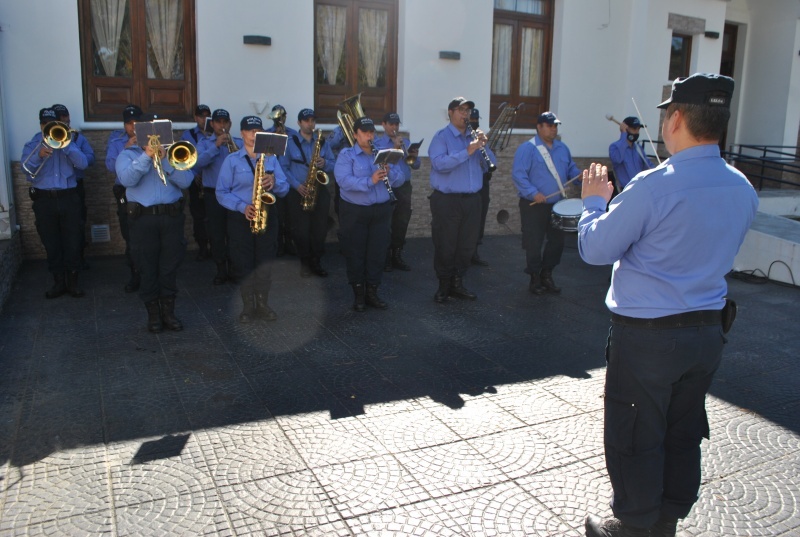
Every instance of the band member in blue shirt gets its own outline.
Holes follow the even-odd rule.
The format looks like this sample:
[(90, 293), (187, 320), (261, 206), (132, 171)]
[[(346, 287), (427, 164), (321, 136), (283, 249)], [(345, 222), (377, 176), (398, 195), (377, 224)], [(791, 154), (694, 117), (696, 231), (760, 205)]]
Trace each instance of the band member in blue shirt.
[[(131, 250), (135, 264), (141, 275), (139, 295), (147, 310), (148, 316), (147, 328), (150, 332), (159, 333), (164, 328), (175, 331), (181, 331), (184, 327), (174, 312), (177, 289), (177, 270), (185, 254), (184, 217), (182, 190), (189, 187), (193, 180), (192, 170), (177, 170), (170, 164), (163, 146), (159, 146), (157, 151), (141, 139), (120, 153), (116, 160), (115, 169), (120, 182), (126, 189), (127, 208)], [(166, 181), (165, 185), (154, 166), (154, 159), (159, 159)], [(142, 116), (141, 121), (149, 119)]]
[(432, 237), (434, 245), (434, 268), (439, 281), (439, 286), (433, 298), (438, 303), (445, 302), (449, 296), (474, 300), (478, 297), (464, 287), (463, 280), (476, 249), (479, 235), (482, 203), (480, 195), (487, 157), (492, 164), (496, 164), (496, 160), (490, 149), (486, 147), (487, 137), (478, 131), (474, 136), (467, 136), (467, 126), (474, 103), (462, 97), (456, 97), (448, 105), (449, 124), (433, 136), (428, 151), (431, 164), (430, 184), (434, 190), (429, 200), (432, 216)]
[(85, 293), (78, 285), (78, 275), (81, 268), (81, 237), (83, 233), (83, 221), (81, 217), (81, 201), (77, 189), (77, 174), (88, 166), (88, 159), (76, 144), (70, 143), (65, 147), (56, 149), (45, 143), (42, 130), (49, 123), (57, 120), (56, 112), (48, 107), (39, 111), (40, 129), (24, 147), (22, 154), (23, 170), (31, 187), (29, 191), (36, 221), (36, 228), (46, 252), (48, 268), (54, 279), (54, 286), (45, 293), (46, 298), (56, 298), (68, 292), (72, 297), (82, 297)]
[(316, 132), (316, 117), (313, 109), (305, 108), (298, 113), (299, 132), (289, 135), (286, 152), (279, 160), (291, 187), (286, 197), (287, 213), (292, 223), (291, 227), (292, 237), (300, 258), (300, 275), (307, 278), (313, 274), (325, 278), (328, 274), (320, 262), (325, 252), (325, 244), (328, 228), (328, 219), (331, 197), (327, 186), (319, 183), (316, 178), (319, 173), (315, 174), (316, 200), (313, 210), (303, 210), (303, 199), (308, 193), (307, 183), (309, 168), (316, 144), (320, 142), (319, 155), (315, 163), (317, 171), (332, 177), (335, 163), (333, 154), (324, 138), (318, 140)]
[(643, 171), (653, 168), (653, 163), (644, 153), (643, 149), (637, 142), (642, 124), (636, 116), (628, 116), (620, 123), (620, 138), (609, 146), (609, 156), (615, 176), (617, 192), (621, 192), (634, 176)]
[(412, 212), (412, 194), (411, 169), (418, 170), (421, 164), (418, 155), (418, 149), (414, 149), (409, 152), (410, 141), (399, 134), (400, 118), (396, 112), (391, 112), (384, 115), (382, 124), (384, 129), (384, 134), (376, 138), (374, 142), (376, 149), (402, 149), (412, 161), (410, 166), (404, 159), (395, 164), (402, 174), (402, 183), (393, 189), (397, 200), (393, 210), (391, 226), (391, 240), (384, 270), (388, 272), (395, 268), (409, 272), (411, 268), (402, 257), (402, 251), (405, 244), (406, 236)]
[[(483, 176), (483, 185), (480, 191), (482, 203), (479, 238), (477, 244), (481, 246), (484, 235), (486, 219), (488, 211), (488, 207), (490, 202), (490, 183), (493, 171), (485, 170)], [(473, 108), (470, 114), (470, 124), (476, 132), (480, 127), (480, 113), (477, 108)], [(480, 258), (477, 247), (471, 261), (472, 265), (483, 266), (489, 266), (489, 263)]]
[[(202, 261), (210, 257), (208, 246), (209, 240), (206, 225), (206, 214), (202, 181), (202, 171), (195, 166), (191, 170), (194, 180), (189, 189), (189, 207), (192, 218), (193, 237), (198, 245), (198, 252), (196, 256), (196, 261)], [(194, 111), (194, 118), (196, 122), (196, 126), (183, 132), (181, 140), (190, 142), (197, 148), (202, 140), (206, 138), (208, 134), (205, 130), (206, 121), (211, 115), (211, 110), (206, 104), (199, 104)]]
[(594, 165), (583, 173), (583, 212), (579, 224), (579, 249), (581, 257), (589, 264), (613, 264), (611, 284), (605, 300), (611, 314), (611, 327), (605, 350), (607, 365), (604, 402), (604, 441), (606, 465), (613, 490), (612, 507), (615, 518), (604, 522), (590, 515), (584, 523), (589, 537), (654, 536), (675, 536), (678, 520), (686, 517), (697, 500), (701, 477), (701, 441), (710, 435), (704, 400), (722, 357), (725, 335), (733, 321), (735, 306), (727, 298), (726, 276), (758, 209), (758, 196), (744, 175), (721, 159), (718, 142), (727, 130), (734, 80), (726, 76), (699, 73), (674, 81), (670, 97), (658, 106), (665, 111), (661, 137), (671, 157), (655, 169), (639, 173), (607, 207), (613, 191), (604, 166)]
[(354, 121), (355, 146), (343, 149), (337, 158), (334, 172), (341, 196), (339, 217), (341, 246), (346, 259), (348, 281), (354, 289), (354, 311), (363, 312), (367, 306), (385, 310), (389, 306), (376, 293), (381, 282), (389, 238), (391, 219), (393, 209), (386, 181), (392, 189), (402, 181), (402, 175), (397, 166), (380, 167), (373, 162), (372, 145), (375, 130), (374, 123), (370, 118), (362, 117)]
[(211, 252), (217, 267), (217, 272), (212, 281), (213, 285), (221, 285), (228, 281), (231, 272), (228, 268), (229, 259), (227, 229), (227, 209), (220, 204), (216, 197), (216, 187), (220, 171), (227, 156), (243, 147), (243, 140), (231, 135), (231, 123), (229, 111), (222, 109), (215, 109), (211, 116), (211, 126), (214, 132), (209, 136), (201, 139), (198, 149), (198, 160), (195, 166), (202, 175), (203, 199), (205, 206), (207, 232), (211, 245)]
[[(275, 212), (278, 218), (278, 245), (277, 256), (281, 257), (286, 254), (293, 255), (298, 255), (298, 249), (293, 239), (294, 235), (293, 228), (292, 214), (288, 207), (288, 197), (278, 197), (271, 211)], [(272, 125), (264, 130), (267, 132), (282, 134), (289, 136), (298, 135), (297, 131), (287, 125), (287, 111), (281, 104), (277, 104), (272, 107), (269, 117), (273, 123)]]
[(260, 180), (264, 191), (283, 198), (289, 190), (289, 185), (275, 155), (265, 155), (263, 162), (264, 174), (259, 178), (255, 178), (260, 156), (254, 152), (256, 134), (263, 130), (261, 118), (254, 116), (246, 116), (239, 122), (243, 148), (227, 157), (223, 163), (217, 179), (216, 194), (219, 203), (227, 209), (229, 251), (235, 272), (234, 278), (240, 282), (240, 291), (243, 302), (243, 309), (239, 317), (240, 323), (248, 323), (256, 319), (275, 321), (278, 315), (267, 305), (272, 282), (271, 271), (277, 252), (278, 216), (267, 204), (261, 206), (267, 210), (266, 229), (260, 233), (254, 233), (250, 223), (258, 216), (253, 197), (254, 180)]

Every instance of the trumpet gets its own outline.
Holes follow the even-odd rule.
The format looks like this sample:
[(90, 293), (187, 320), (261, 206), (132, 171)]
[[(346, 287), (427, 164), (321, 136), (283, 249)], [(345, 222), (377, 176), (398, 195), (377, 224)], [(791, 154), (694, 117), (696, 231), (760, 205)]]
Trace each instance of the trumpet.
[(251, 233), (259, 235), (266, 231), (269, 211), (269, 206), (276, 202), (276, 197), (271, 193), (264, 190), (261, 180), (266, 175), (273, 172), (264, 170), (264, 161), (267, 153), (262, 153), (258, 159), (254, 171), (254, 179), (252, 199), (252, 205), (254, 206), (256, 213), (255, 217), (250, 222)]
[[(72, 141), (72, 134), (78, 131), (72, 129), (65, 123), (58, 121), (49, 121), (42, 129), (42, 137), (41, 146), (48, 147), (52, 149), (62, 149), (67, 147)], [(42, 168), (50, 155), (46, 156), (38, 167), (32, 172), (28, 169), (27, 164), (31, 157), (38, 152), (38, 145), (28, 156), (21, 165), (25, 172), (29, 174), (31, 178), (35, 178)]]
[[(196, 163), (198, 156), (196, 148), (189, 141), (179, 141), (167, 146), (166, 155), (169, 163), (174, 169), (183, 171), (192, 168)], [(161, 148), (160, 137), (157, 135), (148, 135), (148, 145), (153, 151), (153, 163), (156, 171), (163, 184), (167, 184), (161, 160)]]
[(239, 148), (236, 144), (229, 132), (223, 128), (223, 133), (227, 136), (227, 140), (224, 142), (229, 152), (229, 153), (233, 153), (239, 150)]

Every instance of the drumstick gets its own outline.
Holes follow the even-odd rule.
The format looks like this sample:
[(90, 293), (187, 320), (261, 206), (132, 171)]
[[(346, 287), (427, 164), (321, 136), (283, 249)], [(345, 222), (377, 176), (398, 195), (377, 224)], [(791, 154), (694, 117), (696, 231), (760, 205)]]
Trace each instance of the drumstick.
[[(582, 173), (578, 175), (577, 175), (562, 185), (566, 186), (582, 177)], [(545, 195), (545, 199), (548, 199), (554, 196), (561, 194), (561, 190), (554, 192), (546, 196)], [(535, 205), (541, 202), (534, 201), (530, 203), (530, 207), (531, 206)]]
[[(657, 160), (660, 166), (661, 160), (658, 154), (655, 146), (650, 136), (646, 125), (643, 125), (645, 131), (652, 149)], [(632, 96), (632, 101), (639, 117), (641, 118), (642, 116), (636, 103), (635, 99)]]

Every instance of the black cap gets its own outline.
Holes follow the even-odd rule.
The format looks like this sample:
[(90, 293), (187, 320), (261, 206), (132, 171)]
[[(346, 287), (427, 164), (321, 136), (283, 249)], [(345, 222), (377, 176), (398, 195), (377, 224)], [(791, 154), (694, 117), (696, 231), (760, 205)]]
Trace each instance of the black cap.
[(66, 106), (62, 104), (55, 104), (51, 106), (51, 108), (55, 112), (57, 117), (59, 118), (67, 116), (71, 115), (70, 114)]
[(695, 104), (699, 105), (729, 107), (734, 88), (734, 80), (727, 76), (709, 73), (695, 73), (688, 77), (676, 79), (673, 83), (670, 97), (656, 107), (662, 109), (666, 108), (672, 103)]
[(146, 119), (143, 112), (141, 108), (135, 105), (128, 105), (123, 111), (123, 121), (127, 123), (132, 120), (139, 121), (147, 120)]
[(401, 123), (399, 115), (395, 112), (391, 112), (386, 114), (385, 114), (383, 118), (383, 123), (392, 124), (399, 124)]
[(465, 104), (471, 109), (474, 108), (474, 102), (470, 101), (463, 97), (459, 96), (451, 100), (448, 106), (448, 110), (452, 110), (457, 108)]
[(206, 113), (211, 114), (211, 110), (208, 106), (204, 104), (199, 104), (195, 109), (194, 115), (203, 115)]
[(51, 121), (56, 121), (57, 117), (56, 112), (51, 108), (42, 108), (39, 112), (39, 120), (42, 125)]
[(298, 114), (298, 121), (306, 120), (312, 118), (316, 118), (315, 113), (313, 109), (307, 108), (303, 108)]
[(230, 120), (230, 115), (228, 111), (224, 109), (215, 109), (211, 116), (212, 121), (213, 120), (219, 120), (221, 119)]
[(475, 120), (476, 119), (480, 119), (479, 110), (476, 108), (471, 109), (470, 118), (471, 119)]
[(634, 116), (630, 116), (625, 118), (622, 122), (623, 123), (632, 128), (641, 128), (643, 125), (639, 119), (639, 118)]
[(543, 123), (552, 124), (561, 124), (561, 122), (553, 112), (548, 111), (539, 115), (537, 119), (537, 124), (545, 124)]
[(355, 120), (353, 128), (355, 132), (355, 130), (361, 130), (366, 132), (375, 131), (375, 128), (373, 120), (367, 117), (362, 117)]
[(262, 121), (260, 117), (251, 115), (243, 117), (240, 123), (240, 130), (244, 131), (247, 130), (263, 130), (263, 126)]

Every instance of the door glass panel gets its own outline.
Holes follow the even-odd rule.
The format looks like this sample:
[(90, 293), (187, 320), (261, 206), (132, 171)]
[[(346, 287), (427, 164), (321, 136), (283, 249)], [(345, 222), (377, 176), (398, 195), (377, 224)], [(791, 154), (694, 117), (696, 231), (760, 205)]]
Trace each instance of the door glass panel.
[(510, 93), (511, 83), (512, 39), (513, 33), (513, 26), (505, 24), (494, 24), (493, 46), (492, 77), (492, 93), (506, 95)]
[(339, 6), (321, 4), (317, 6), (316, 28), (317, 32), (317, 59), (316, 63), (317, 83), (335, 85), (344, 85), (346, 72), (344, 56), (347, 16), (347, 8)]
[(520, 95), (528, 97), (537, 97), (542, 95), (542, 67), (544, 40), (544, 34), (543, 30), (535, 28), (522, 28), (521, 50)]
[(536, 15), (544, 15), (544, 0), (495, 0), (494, 7), (497, 9), (512, 11)]
[(360, 88), (381, 88), (386, 86), (387, 43), (388, 12), (384, 10), (366, 9), (359, 9), (359, 68), (358, 72), (359, 80), (358, 84)]
[(93, 68), (93, 76), (125, 77), (132, 77), (131, 39), (130, 18), (127, 0), (94, 0), (90, 3), (91, 17)]
[(146, 0), (145, 5), (146, 16), (147, 50), (148, 65), (147, 63), (148, 79), (165, 79), (182, 80), (184, 76), (183, 25), (183, 3), (170, 0)]

